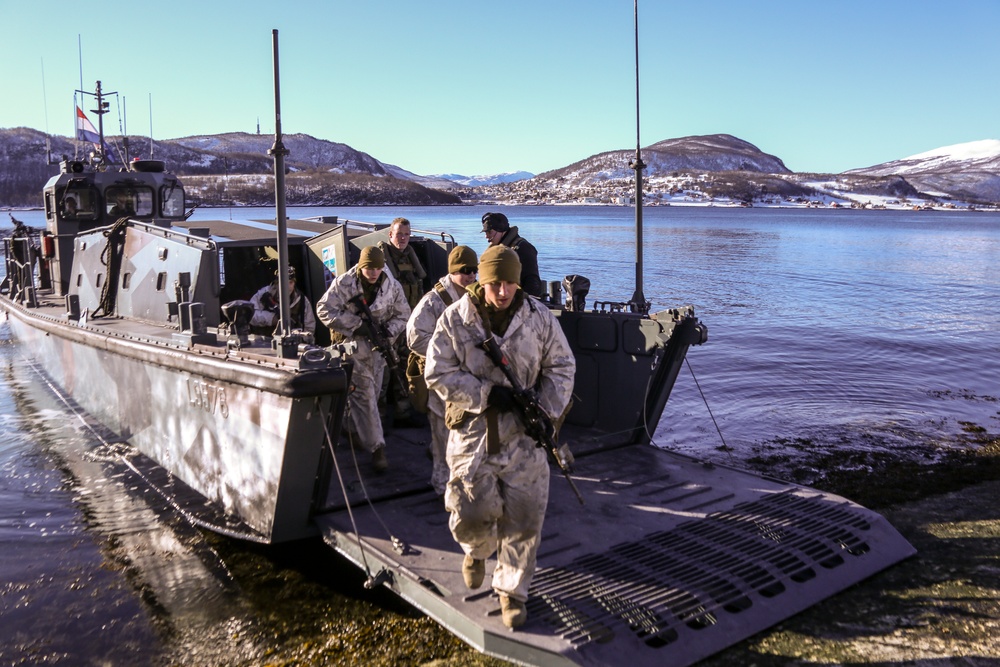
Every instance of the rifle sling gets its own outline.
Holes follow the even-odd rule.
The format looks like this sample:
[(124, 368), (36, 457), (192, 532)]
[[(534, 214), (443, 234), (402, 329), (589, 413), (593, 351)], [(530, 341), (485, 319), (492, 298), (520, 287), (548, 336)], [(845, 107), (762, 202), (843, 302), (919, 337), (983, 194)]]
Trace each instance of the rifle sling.
[(487, 425), (487, 455), (496, 455), (500, 453), (499, 429), (498, 420), (499, 412), (496, 407), (491, 406), (486, 409), (485, 414)]

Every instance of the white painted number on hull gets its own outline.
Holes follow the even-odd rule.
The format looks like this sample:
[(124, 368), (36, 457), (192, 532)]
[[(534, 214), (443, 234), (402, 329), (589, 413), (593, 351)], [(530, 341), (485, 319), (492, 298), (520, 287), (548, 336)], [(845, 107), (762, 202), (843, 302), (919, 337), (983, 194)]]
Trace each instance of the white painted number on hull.
[(219, 413), (224, 418), (228, 418), (229, 411), (225, 388), (205, 381), (188, 378), (188, 391), (190, 404), (200, 408), (211, 414)]

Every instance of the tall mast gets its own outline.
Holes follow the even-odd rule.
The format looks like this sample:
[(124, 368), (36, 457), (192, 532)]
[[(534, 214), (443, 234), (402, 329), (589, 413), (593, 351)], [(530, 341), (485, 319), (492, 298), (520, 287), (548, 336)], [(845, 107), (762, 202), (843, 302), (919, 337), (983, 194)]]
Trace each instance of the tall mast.
[(643, 233), (642, 210), (643, 197), (642, 170), (647, 166), (642, 162), (640, 146), (639, 71), (638, 22), (638, 0), (634, 0), (635, 52), (635, 85), (636, 107), (636, 146), (635, 157), (628, 166), (635, 170), (635, 220), (636, 242), (635, 281), (635, 290), (629, 305), (632, 312), (647, 314), (649, 309), (643, 290)]
[(288, 283), (288, 269), (287, 230), (285, 188), (285, 171), (284, 160), (288, 152), (283, 143), (281, 124), (279, 66), (278, 29), (272, 29), (272, 36), (274, 93), (275, 101), (275, 137), (273, 146), (268, 152), (274, 159), (276, 214), (278, 257), (278, 272), (277, 279), (279, 298), (281, 334), (276, 337), (276, 346), (281, 352), (282, 356), (295, 356), (296, 346), (285, 346), (282, 342), (291, 343), (290, 298)]
[(96, 90), (94, 94), (97, 101), (97, 108), (90, 111), (98, 116), (98, 126), (99, 146), (97, 150), (99, 157), (99, 165), (103, 167), (108, 164), (109, 160), (105, 152), (105, 146), (103, 124), (103, 115), (109, 112), (110, 103), (104, 100), (104, 96), (116, 95), (118, 92), (104, 93), (101, 87), (101, 81), (96, 81)]

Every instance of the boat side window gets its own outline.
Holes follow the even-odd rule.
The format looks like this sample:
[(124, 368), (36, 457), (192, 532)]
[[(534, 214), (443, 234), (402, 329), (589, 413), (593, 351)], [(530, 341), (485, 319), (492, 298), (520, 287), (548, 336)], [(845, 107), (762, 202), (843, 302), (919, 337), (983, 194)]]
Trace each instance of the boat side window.
[(97, 217), (96, 194), (93, 188), (86, 187), (80, 188), (69, 187), (62, 190), (58, 195), (58, 208), (62, 217), (77, 220), (93, 220)]
[(177, 180), (172, 183), (161, 187), (161, 196), (162, 206), (161, 214), (163, 217), (174, 218), (183, 216), (185, 204), (183, 187)]
[(129, 187), (108, 187), (105, 192), (106, 198), (105, 204), (108, 215), (113, 218), (119, 218), (125, 216), (132, 216), (147, 217), (153, 215), (153, 191), (148, 187), (127, 186)]

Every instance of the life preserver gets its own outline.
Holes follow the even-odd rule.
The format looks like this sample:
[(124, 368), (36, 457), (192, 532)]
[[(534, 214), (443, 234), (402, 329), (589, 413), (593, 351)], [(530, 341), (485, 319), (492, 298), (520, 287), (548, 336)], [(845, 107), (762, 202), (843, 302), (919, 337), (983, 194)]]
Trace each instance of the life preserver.
[(129, 165), (131, 170), (137, 172), (163, 172), (165, 169), (165, 162), (161, 160), (144, 159), (134, 159)]

